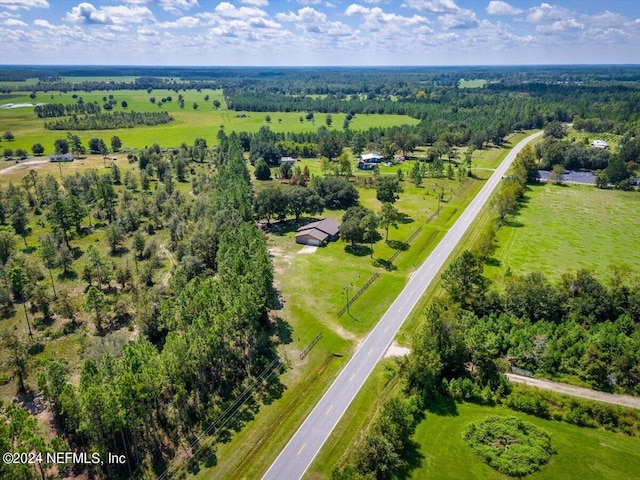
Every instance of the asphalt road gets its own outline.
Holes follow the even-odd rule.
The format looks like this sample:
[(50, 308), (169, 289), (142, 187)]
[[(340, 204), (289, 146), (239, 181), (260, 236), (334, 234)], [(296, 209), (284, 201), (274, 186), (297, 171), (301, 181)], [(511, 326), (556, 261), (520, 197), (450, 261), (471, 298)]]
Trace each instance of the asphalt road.
[(400, 327), (438, 273), (446, 260), (485, 204), (518, 153), (527, 143), (543, 133), (539, 132), (526, 138), (514, 147), (424, 263), (415, 271), (408, 283), (378, 323), (358, 348), (342, 371), (264, 475), (262, 480), (294, 480), (302, 477), (322, 447), (324, 443), (375, 366), (387, 350)]

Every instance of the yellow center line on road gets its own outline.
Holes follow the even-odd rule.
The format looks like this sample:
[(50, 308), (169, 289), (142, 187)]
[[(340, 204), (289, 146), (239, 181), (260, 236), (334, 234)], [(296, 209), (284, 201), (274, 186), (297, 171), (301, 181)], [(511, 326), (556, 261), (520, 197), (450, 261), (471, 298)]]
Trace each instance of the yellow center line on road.
[(352, 375), (349, 380), (350, 383), (354, 378), (355, 377), (355, 373), (353, 374)]
[(374, 348), (373, 347), (369, 350), (368, 355), (371, 355), (372, 351), (373, 353)]
[(328, 415), (333, 408), (333, 403), (327, 410), (325, 414), (326, 415)]
[(308, 444), (305, 442), (300, 448), (297, 453), (297, 456), (299, 456), (306, 446)]
[(390, 326), (391, 325), (387, 325), (384, 330), (384, 332), (387, 332), (389, 330)]

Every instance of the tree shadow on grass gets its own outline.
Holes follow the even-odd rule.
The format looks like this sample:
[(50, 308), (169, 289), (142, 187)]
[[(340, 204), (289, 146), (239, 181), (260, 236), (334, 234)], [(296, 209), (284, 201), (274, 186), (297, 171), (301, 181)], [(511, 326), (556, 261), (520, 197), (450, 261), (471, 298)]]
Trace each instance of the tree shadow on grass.
[(414, 222), (414, 220), (412, 217), (405, 213), (401, 212), (399, 212), (398, 219), (399, 223), (404, 224), (409, 224)]
[(409, 249), (409, 245), (405, 242), (400, 241), (396, 240), (389, 240), (386, 242), (389, 247), (395, 250), (407, 251)]
[(388, 271), (392, 271), (397, 270), (397, 268), (393, 263), (388, 260), (386, 260), (381, 258), (377, 258), (373, 260), (372, 264), (376, 267), (384, 268), (384, 269)]
[(349, 244), (344, 247), (344, 251), (349, 254), (360, 257), (371, 255), (372, 252), (371, 247), (357, 244)]
[(486, 265), (497, 267), (500, 267), (501, 265), (501, 261), (498, 259), (494, 257), (490, 257), (485, 260)]
[(395, 477), (403, 480), (412, 478), (412, 472), (421, 466), (425, 457), (420, 450), (422, 445), (414, 441), (412, 439), (402, 453), (401, 458), (405, 462), (402, 468), (398, 469), (395, 473)]
[(274, 334), (278, 336), (280, 343), (285, 345), (292, 343), (292, 329), (288, 322), (287, 322), (278, 316), (273, 319), (271, 323), (270, 334)]
[(456, 402), (451, 398), (447, 396), (437, 395), (426, 401), (426, 411), (434, 414), (440, 416), (458, 416), (458, 412)]

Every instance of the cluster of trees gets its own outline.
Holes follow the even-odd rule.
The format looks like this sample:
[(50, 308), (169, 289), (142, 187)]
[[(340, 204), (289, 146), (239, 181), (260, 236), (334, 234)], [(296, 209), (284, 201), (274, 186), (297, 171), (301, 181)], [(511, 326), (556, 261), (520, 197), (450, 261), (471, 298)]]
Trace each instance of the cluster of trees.
[(95, 114), (100, 113), (101, 108), (97, 103), (89, 102), (91, 103), (78, 102), (74, 104), (46, 103), (34, 106), (34, 111), (39, 118), (48, 118), (82, 114)]
[[(82, 234), (83, 205), (100, 206), (92, 214), (107, 221), (106, 236), (114, 255), (118, 255), (128, 235), (140, 283), (146, 283), (146, 266), (156, 262), (158, 245), (144, 233), (167, 227), (179, 264), (171, 280), (170, 295), (163, 298), (137, 290), (127, 265), (118, 266), (93, 244), (85, 252), (86, 263), (81, 276), (89, 285), (84, 296), (84, 309), (95, 318), (96, 332), (101, 333), (106, 315), (118, 315), (117, 304), (113, 305), (111, 281), (121, 283), (121, 293), (129, 292), (137, 299), (136, 314), (141, 330), (140, 338), (126, 345), (119, 356), (108, 355), (85, 361), (77, 385), (71, 381), (71, 369), (62, 361), (49, 361), (38, 375), (38, 384), (70, 446), (126, 455), (128, 464), (95, 466), (109, 476), (123, 475), (173, 460), (177, 451), (192, 443), (206, 425), (220, 415), (276, 355), (266, 330), (273, 299), (273, 271), (263, 234), (253, 225), (253, 205), (250, 179), (236, 134), (224, 139), (227, 148), (219, 153), (217, 175), (204, 174), (194, 185), (198, 199), (190, 205), (170, 185), (175, 163), (195, 147), (163, 154), (156, 145), (140, 153), (145, 163), (137, 180), (128, 171), (124, 180), (125, 188), (119, 197), (114, 190), (119, 174), (95, 177), (95, 172), (78, 173), (64, 178), (64, 190), (48, 179), (49, 188), (37, 187), (43, 182), (34, 175), (27, 182), (31, 200), (42, 208), (52, 202), (48, 218), (55, 226), (53, 235), (40, 241), (46, 266), (59, 266), (55, 251), (73, 244), (74, 237)], [(132, 195), (150, 174), (158, 175), (158, 186), (152, 195)], [(10, 252), (6, 268), (14, 269), (12, 262), (16, 254)], [(74, 268), (72, 255), (68, 268)]]
[(92, 115), (75, 116), (51, 122), (45, 122), (45, 128), (51, 130), (102, 130), (122, 128), (132, 128), (138, 125), (146, 125), (150, 126), (167, 123), (174, 119), (168, 112), (114, 112), (112, 113), (100, 113)]
[[(449, 300), (438, 300), (427, 309), (425, 325), (415, 338), (412, 356), (405, 365), (409, 386), (419, 391), (443, 389), (442, 379), (448, 379), (447, 389), (451, 388), (452, 379), (471, 376), (482, 389), (488, 386), (493, 390), (501, 385), (497, 360), (552, 378), (579, 379), (599, 389), (640, 394), (640, 338), (637, 327), (640, 322), (640, 278), (633, 276), (627, 267), (615, 268), (607, 286), (600, 283), (590, 271), (580, 270), (573, 274), (564, 274), (555, 285), (538, 272), (521, 276), (511, 275), (507, 280), (504, 293), (499, 293), (489, 287), (489, 281), (482, 274), (482, 262), (467, 250), (442, 274), (442, 285), (447, 291)], [(467, 364), (473, 365), (471, 372), (467, 372)]]
[(304, 214), (312, 216), (321, 214), (324, 209), (324, 202), (314, 189), (301, 186), (296, 186), (282, 187), (278, 186), (273, 188), (265, 188), (259, 191), (256, 196), (254, 202), (255, 215), (258, 220), (264, 219), (270, 224), (272, 217), (281, 221), (286, 219), (287, 215), (293, 215), (296, 221)]
[(384, 403), (373, 422), (357, 441), (346, 453), (332, 473), (332, 480), (390, 479), (407, 467), (406, 454), (415, 445), (411, 438), (417, 425), (423, 416), (419, 399), (415, 397), (404, 398), (393, 397)]

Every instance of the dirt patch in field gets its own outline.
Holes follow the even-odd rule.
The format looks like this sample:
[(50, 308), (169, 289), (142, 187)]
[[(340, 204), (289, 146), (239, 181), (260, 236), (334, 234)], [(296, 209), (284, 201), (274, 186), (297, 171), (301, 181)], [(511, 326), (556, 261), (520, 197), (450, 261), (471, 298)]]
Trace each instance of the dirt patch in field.
[(19, 163), (4, 169), (0, 170), (0, 175), (5, 175), (11, 172), (19, 170), (23, 170), (29, 167), (44, 164), (50, 161), (46, 159), (41, 159), (39, 160), (31, 160)]
[(400, 357), (408, 355), (411, 351), (409, 348), (403, 347), (398, 344), (394, 341), (390, 347), (386, 351), (384, 356), (385, 358), (392, 357)]
[(307, 245), (297, 252), (297, 254), (311, 254), (315, 253), (318, 247), (316, 246)]

